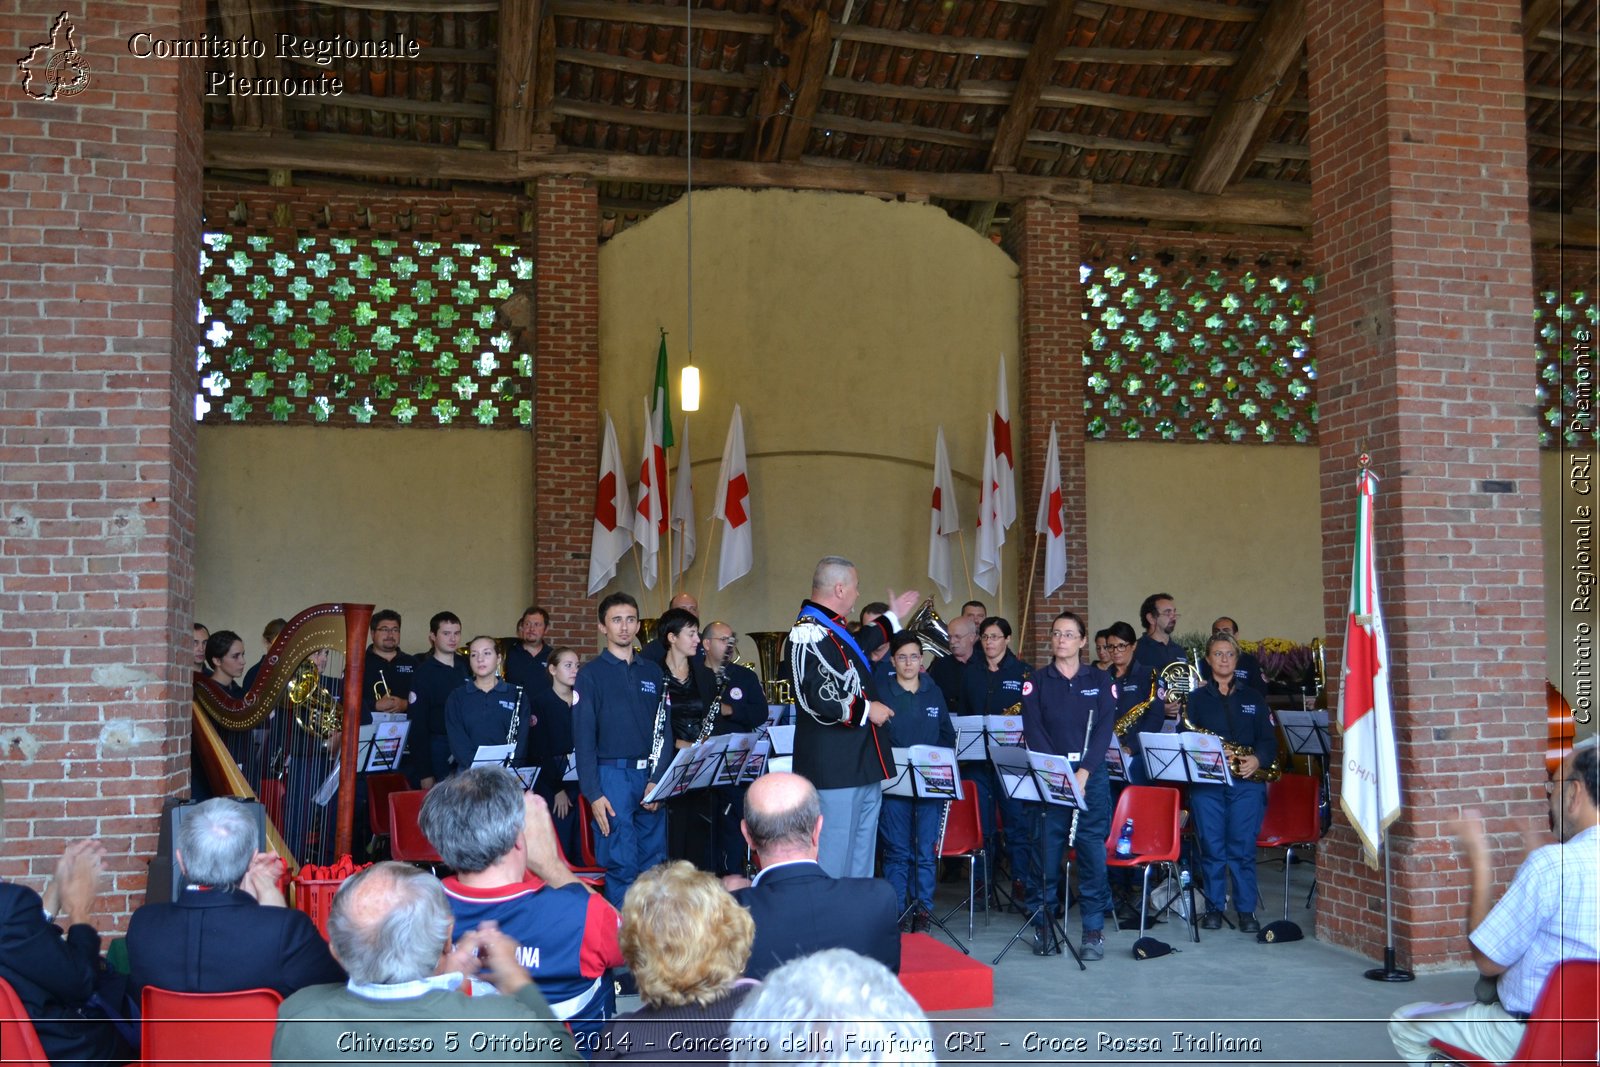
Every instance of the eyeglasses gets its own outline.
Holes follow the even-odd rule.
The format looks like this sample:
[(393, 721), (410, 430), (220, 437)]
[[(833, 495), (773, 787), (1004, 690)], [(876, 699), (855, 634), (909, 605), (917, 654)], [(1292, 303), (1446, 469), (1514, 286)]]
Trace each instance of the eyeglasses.
[(1081, 635), (1074, 631), (1062, 630), (1052, 630), (1051, 635), (1051, 639), (1081, 639)]
[(907, 664), (916, 663), (920, 664), (923, 658), (921, 654), (911, 654), (900, 654), (893, 657), (894, 662)]
[(1547, 780), (1545, 784), (1545, 790), (1548, 795), (1554, 795), (1558, 786), (1563, 787), (1568, 784), (1573, 784), (1573, 779), (1560, 778)]
[(1158, 617), (1177, 617), (1180, 613), (1174, 609), (1166, 609), (1158, 612)]
[(374, 632), (379, 633), (391, 633), (398, 634), (400, 631), (400, 627), (391, 625), (384, 625), (376, 628)]
[(1133, 647), (1130, 643), (1124, 642), (1107, 642), (1105, 647), (1108, 652), (1115, 653), (1121, 652), (1129, 649)]

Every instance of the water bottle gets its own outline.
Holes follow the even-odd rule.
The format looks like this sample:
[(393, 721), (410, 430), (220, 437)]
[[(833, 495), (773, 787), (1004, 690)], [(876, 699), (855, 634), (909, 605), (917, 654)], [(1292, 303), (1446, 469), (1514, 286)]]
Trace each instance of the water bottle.
[(1127, 818), (1121, 830), (1115, 848), (1115, 852), (1118, 857), (1129, 857), (1132, 853), (1132, 839), (1134, 823), (1132, 818)]

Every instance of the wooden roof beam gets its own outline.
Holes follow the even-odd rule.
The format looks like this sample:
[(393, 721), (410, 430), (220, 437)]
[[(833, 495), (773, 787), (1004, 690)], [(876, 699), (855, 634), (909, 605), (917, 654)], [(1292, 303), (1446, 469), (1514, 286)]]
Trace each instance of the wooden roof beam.
[(1227, 95), (1210, 118), (1185, 175), (1185, 186), (1190, 191), (1211, 194), (1219, 193), (1230, 184), (1251, 161), (1250, 148), (1264, 119), (1275, 106), (1282, 107), (1284, 83), (1296, 66), (1306, 38), (1305, 0), (1274, 0), (1262, 16)]
[(800, 67), (791, 112), (784, 131), (778, 158), (791, 164), (800, 158), (809, 140), (818, 107), (828, 75), (832, 48), (832, 26), (826, 4), (820, 4), (811, 16), (805, 39), (803, 59), (796, 60)]
[[(1054, 70), (1057, 54), (1065, 45), (1076, 11), (1075, 0), (1052, 0), (1039, 20), (1033, 42), (1020, 72), (1006, 112), (999, 122), (990, 149), (986, 167), (989, 171), (1014, 170), (1026, 137), (1034, 122), (1043, 90)], [(988, 233), (996, 205), (993, 201), (970, 205), (967, 218), (968, 224), (981, 233)]]
[(772, 37), (747, 122), (745, 155), (756, 162), (777, 160), (781, 151), (783, 135), (793, 110), (797, 94), (793, 84), (802, 69), (809, 41), (811, 19), (817, 12), (818, 0), (781, 0), (773, 20)]
[[(225, 35), (232, 40), (246, 39), (275, 43), (279, 30), (274, 8), (262, 0), (218, 0), (218, 15)], [(271, 95), (260, 96), (240, 94), (229, 97), (230, 110), (235, 128), (279, 130), (285, 128), (285, 111), (282, 97)], [(282, 76), (282, 66), (274, 47), (268, 47), (260, 60), (247, 55), (231, 57), (223, 62), (240, 80)]]
[(1525, 47), (1530, 47), (1543, 31), (1554, 22), (1559, 26), (1562, 6), (1561, 0), (1525, 0), (1522, 24), (1522, 28)]
[(540, 29), (545, 17), (543, 0), (502, 0), (499, 13), (493, 125), (494, 148), (503, 151), (521, 151), (529, 147), (538, 117), (535, 106), (541, 61), (550, 62), (552, 57), (540, 55)]

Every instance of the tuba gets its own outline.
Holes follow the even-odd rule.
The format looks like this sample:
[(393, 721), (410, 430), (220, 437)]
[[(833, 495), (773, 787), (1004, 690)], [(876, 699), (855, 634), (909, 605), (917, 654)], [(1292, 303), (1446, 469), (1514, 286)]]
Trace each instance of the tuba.
[(928, 597), (904, 624), (904, 629), (917, 637), (923, 649), (936, 657), (951, 655), (948, 629), (934, 608), (934, 601)]
[(792, 685), (790, 681), (779, 677), (783, 656), (783, 649), (790, 633), (786, 630), (753, 632), (748, 634), (756, 644), (761, 666), (761, 672), (766, 699), (771, 704), (790, 704), (794, 702)]
[(319, 672), (312, 659), (308, 658), (300, 664), (284, 691), (299, 727), (319, 738), (326, 739), (342, 727), (342, 710), (331, 694), (322, 686)]
[[(1181, 699), (1180, 719), (1186, 731), (1219, 737), (1231, 769), (1236, 777), (1240, 776), (1238, 768), (1243, 757), (1255, 755), (1253, 747), (1232, 742), (1221, 738), (1215, 732), (1198, 727), (1189, 719), (1187, 711), (1187, 695), (1195, 689), (1200, 679), (1198, 673), (1187, 663), (1175, 663), (1163, 668), (1159, 677), (1168, 683), (1167, 690), (1169, 694), (1177, 693)], [(1249, 776), (1247, 780), (1267, 783), (1275, 781), (1283, 775), (1276, 758), (1272, 764), (1259, 766), (1256, 772)], [(1184, 685), (1182, 678), (1188, 678), (1188, 684)]]

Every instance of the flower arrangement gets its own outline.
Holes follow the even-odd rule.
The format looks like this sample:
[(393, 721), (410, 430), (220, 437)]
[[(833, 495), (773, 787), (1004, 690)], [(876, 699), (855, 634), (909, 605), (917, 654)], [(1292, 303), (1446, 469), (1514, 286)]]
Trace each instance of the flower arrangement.
[[(1255, 656), (1261, 667), (1265, 682), (1276, 689), (1294, 691), (1314, 682), (1314, 656), (1310, 644), (1279, 637), (1266, 637), (1256, 641), (1241, 639), (1239, 643), (1242, 650)], [(1174, 636), (1173, 640), (1185, 649), (1191, 659), (1196, 662), (1203, 657), (1204, 646), (1209, 635), (1197, 631)]]

